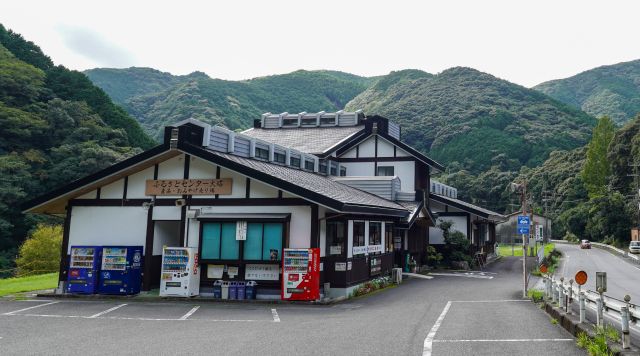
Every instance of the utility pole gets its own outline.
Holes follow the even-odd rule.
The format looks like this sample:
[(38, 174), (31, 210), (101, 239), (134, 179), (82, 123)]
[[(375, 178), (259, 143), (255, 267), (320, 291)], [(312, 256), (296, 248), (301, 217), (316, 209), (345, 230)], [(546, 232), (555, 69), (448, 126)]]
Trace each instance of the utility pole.
[[(522, 246), (523, 252), (522, 256), (523, 274), (523, 298), (527, 298), (527, 274), (526, 265), (527, 249), (526, 238), (525, 234), (522, 234)], [(527, 208), (527, 196), (526, 191), (527, 187), (526, 180), (523, 184), (520, 192), (521, 194), (522, 212), (523, 216), (528, 215), (526, 214)]]
[(633, 164), (629, 164), (629, 167), (633, 167), (634, 172), (635, 173), (627, 175), (630, 177), (634, 177), (635, 184), (636, 188), (636, 199), (638, 210), (638, 225), (636, 226), (640, 227), (640, 178), (639, 180), (640, 175), (638, 171), (638, 169), (640, 165), (639, 163), (635, 163)]

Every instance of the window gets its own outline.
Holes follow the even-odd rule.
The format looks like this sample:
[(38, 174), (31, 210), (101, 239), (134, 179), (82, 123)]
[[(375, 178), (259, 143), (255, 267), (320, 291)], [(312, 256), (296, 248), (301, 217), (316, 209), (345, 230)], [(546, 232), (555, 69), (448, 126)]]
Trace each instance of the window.
[(305, 160), (305, 167), (303, 167), (307, 170), (313, 171), (315, 167), (315, 162), (312, 160)]
[(324, 174), (328, 173), (327, 170), (327, 162), (323, 160), (322, 160), (320, 161), (319, 162), (319, 173), (324, 173)]
[(336, 176), (337, 174), (337, 164), (333, 162), (330, 162), (330, 175)]
[(255, 158), (267, 160), (269, 159), (269, 150), (267, 149), (256, 147), (255, 150)]
[(340, 176), (346, 176), (347, 174), (347, 168), (343, 166), (341, 166), (340, 169)]
[(301, 162), (300, 158), (294, 157), (290, 157), (290, 164), (291, 166), (300, 168), (301, 164)]
[(365, 222), (363, 221), (354, 221), (353, 224), (353, 246), (365, 246)]
[(285, 154), (276, 152), (274, 154), (274, 161), (278, 163), (284, 164), (286, 160), (286, 158)]
[(382, 226), (381, 222), (370, 222), (369, 225), (369, 245), (379, 245), (382, 243), (381, 240), (381, 226)]
[(392, 252), (393, 250), (393, 224), (388, 222), (386, 223), (385, 224), (385, 246), (386, 244), (385, 251), (388, 252)]
[(239, 241), (236, 240), (236, 222), (231, 222), (229, 223), (207, 223), (203, 224), (202, 237), (202, 250), (201, 254), (202, 259), (211, 259), (234, 260), (239, 259)]
[(345, 252), (346, 236), (346, 225), (344, 221), (327, 221), (326, 226), (326, 233), (327, 255), (341, 255)]
[(283, 118), (282, 122), (282, 126), (285, 127), (297, 127), (298, 125), (298, 121), (297, 117), (295, 118)]
[(247, 230), (247, 238), (244, 243), (243, 254), (243, 260), (258, 260), (277, 261), (281, 259), (283, 225), (280, 223), (248, 223)]
[(301, 126), (317, 126), (317, 122), (315, 117), (311, 118), (302, 118), (301, 121)]
[(377, 169), (377, 175), (380, 176), (394, 176), (394, 166), (378, 166)]

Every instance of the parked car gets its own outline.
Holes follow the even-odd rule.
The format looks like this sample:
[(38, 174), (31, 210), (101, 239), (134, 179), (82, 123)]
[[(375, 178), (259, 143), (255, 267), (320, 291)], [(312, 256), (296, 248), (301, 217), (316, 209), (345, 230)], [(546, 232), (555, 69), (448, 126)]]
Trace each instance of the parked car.
[(580, 247), (582, 249), (591, 249), (591, 244), (589, 240), (581, 240)]
[(629, 247), (629, 252), (632, 253), (636, 254), (640, 253), (640, 241), (631, 241)]

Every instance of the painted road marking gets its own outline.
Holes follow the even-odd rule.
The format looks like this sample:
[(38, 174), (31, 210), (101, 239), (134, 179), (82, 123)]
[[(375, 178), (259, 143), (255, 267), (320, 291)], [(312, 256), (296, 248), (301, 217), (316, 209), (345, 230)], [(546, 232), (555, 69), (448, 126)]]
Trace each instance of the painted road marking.
[(55, 302), (51, 302), (38, 305), (30, 307), (17, 310), (10, 312), (2, 314), (4, 315), (14, 315), (17, 313), (45, 306), (55, 304), (60, 302), (57, 301), (53, 301)]
[(423, 348), (423, 356), (431, 356), (433, 343), (436, 333), (444, 319), (451, 306), (451, 300), (445, 306), (442, 312), (431, 329), (424, 341)]
[(121, 304), (116, 306), (98, 313), (91, 316), (88, 318), (96, 318), (106, 314), (110, 312), (118, 309), (122, 307), (128, 305), (126, 304)]
[(451, 303), (489, 303), (510, 302), (530, 302), (530, 300), (528, 299), (510, 299), (506, 300), (471, 300), (467, 301), (463, 300), (455, 301), (451, 301)]
[[(107, 319), (112, 320), (127, 320), (148, 321), (184, 321), (181, 319), (169, 318), (155, 318), (133, 317), (109, 317), (109, 316), (94, 318), (90, 318), (89, 316), (67, 315), (61, 315), (29, 314), (10, 314), (9, 316), (34, 317), (61, 318), (91, 319), (94, 320), (102, 319), (103, 320)], [(195, 321), (218, 322), (268, 322), (270, 323), (274, 321), (268, 320), (260, 320), (238, 319), (186, 319), (185, 321)]]
[(277, 309), (271, 309), (272, 314), (273, 318), (273, 322), (280, 322), (280, 319), (278, 314), (276, 310)]
[(415, 273), (403, 272), (402, 274), (403, 276), (407, 276), (422, 279), (433, 279), (433, 277), (431, 276)]
[(491, 279), (495, 278), (493, 276), (481, 275), (474, 274), (460, 273), (430, 273), (430, 275), (435, 276), (446, 276), (463, 277), (470, 278), (487, 279)]
[(570, 341), (572, 342), (576, 340), (572, 339), (468, 339), (466, 340), (433, 340), (433, 342), (442, 343), (459, 343), (480, 342), (558, 342)]
[(186, 320), (200, 308), (200, 306), (196, 306), (194, 307), (184, 315), (180, 318), (178, 319), (181, 320)]

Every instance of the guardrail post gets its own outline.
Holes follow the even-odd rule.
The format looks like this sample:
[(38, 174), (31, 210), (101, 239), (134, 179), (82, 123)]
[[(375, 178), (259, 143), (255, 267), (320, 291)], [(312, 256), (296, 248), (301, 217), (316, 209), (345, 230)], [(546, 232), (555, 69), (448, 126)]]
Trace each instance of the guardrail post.
[(629, 323), (629, 308), (626, 306), (622, 307), (621, 308), (621, 319), (622, 339), (622, 343), (623, 349), (629, 349), (630, 347)]
[(559, 304), (560, 308), (564, 308), (565, 306), (564, 283), (563, 285), (562, 280), (564, 278), (561, 278), (561, 282), (558, 287), (559, 299)]
[(556, 282), (552, 284), (552, 291), (553, 303), (557, 303), (559, 298), (558, 291), (558, 283)]
[(566, 312), (570, 313), (570, 307), (573, 300), (573, 291), (572, 286), (574, 281), (572, 280), (574, 279), (570, 279), (569, 283), (568, 296), (567, 302), (566, 305)]
[(579, 297), (579, 307), (580, 313), (579, 315), (580, 319), (580, 323), (584, 323), (585, 322), (586, 306), (585, 296), (584, 292), (580, 292)]
[(597, 325), (601, 327), (603, 326), (603, 300), (601, 296), (600, 296), (596, 298), (597, 312)]
[(544, 277), (543, 282), (544, 280), (544, 294), (546, 299), (549, 299), (548, 287), (548, 283), (549, 281), (547, 277)]

